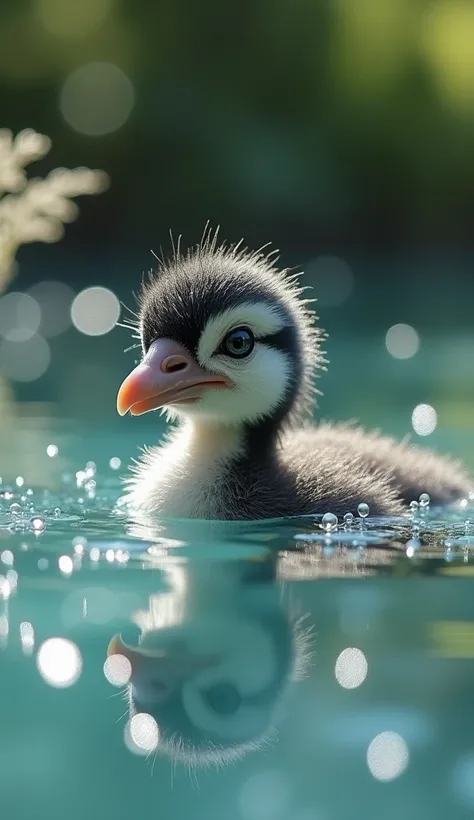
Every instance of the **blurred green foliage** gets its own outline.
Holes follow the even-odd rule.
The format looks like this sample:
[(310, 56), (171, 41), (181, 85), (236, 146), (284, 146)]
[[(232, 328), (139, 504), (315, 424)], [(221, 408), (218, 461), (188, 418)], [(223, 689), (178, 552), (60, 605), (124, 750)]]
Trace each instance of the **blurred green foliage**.
[[(471, 0), (259, 0), (224, 3), (220, 0), (29, 0), (4, 0), (0, 9), (0, 88), (3, 125), (15, 131), (31, 126), (53, 138), (51, 157), (35, 166), (41, 175), (57, 165), (103, 168), (112, 178), (109, 192), (80, 204), (81, 214), (58, 247), (31, 246), (20, 250), (18, 289), (45, 278), (65, 280), (77, 290), (92, 284), (106, 284), (130, 305), (143, 271), (154, 265), (149, 249), (170, 248), (168, 232), (183, 233), (185, 245), (198, 240), (207, 219), (220, 226), (223, 237), (259, 246), (270, 240), (281, 250), (283, 264), (308, 267), (306, 282), (318, 286), (311, 264), (322, 253), (342, 258), (350, 265), (355, 282), (351, 296), (338, 307), (320, 307), (321, 322), (329, 331), (330, 370), (322, 382), (324, 415), (357, 416), (373, 424), (398, 416), (402, 431), (410, 430), (410, 411), (417, 401), (432, 401), (441, 413), (440, 424), (464, 431), (469, 428), (474, 389), (469, 364), (472, 349), (474, 158), (474, 5)], [(71, 330), (52, 343), (53, 365), (37, 383), (16, 386), (17, 397), (63, 402), (64, 412), (93, 420), (101, 410), (108, 422), (115, 418), (112, 394), (134, 355), (122, 356), (129, 339), (120, 331), (92, 340)], [(112, 62), (124, 71), (134, 85), (136, 103), (125, 125), (105, 136), (86, 136), (73, 130), (60, 114), (60, 95), (66, 78), (78, 68), (94, 61)], [(388, 355), (383, 341), (388, 327), (397, 322), (411, 323), (421, 335), (421, 350), (411, 361), (395, 361)], [(91, 402), (88, 386), (101, 380)]]

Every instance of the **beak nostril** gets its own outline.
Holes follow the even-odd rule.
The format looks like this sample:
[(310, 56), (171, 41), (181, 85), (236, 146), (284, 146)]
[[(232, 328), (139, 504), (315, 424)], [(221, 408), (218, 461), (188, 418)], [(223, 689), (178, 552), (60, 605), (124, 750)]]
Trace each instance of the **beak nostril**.
[(161, 368), (162, 372), (169, 374), (170, 373), (178, 372), (187, 368), (189, 363), (184, 357), (177, 355), (172, 355), (163, 360), (161, 364)]

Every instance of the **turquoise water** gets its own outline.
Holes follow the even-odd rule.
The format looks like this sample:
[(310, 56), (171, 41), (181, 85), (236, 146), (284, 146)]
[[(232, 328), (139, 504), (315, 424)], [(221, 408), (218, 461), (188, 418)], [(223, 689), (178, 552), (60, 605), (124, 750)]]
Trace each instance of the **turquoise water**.
[[(470, 500), (449, 514), (420, 507), (400, 520), (358, 520), (325, 530), (316, 518), (237, 524), (149, 520), (131, 521), (116, 504), (120, 491), (118, 463), (79, 463), (45, 491), (21, 482), (0, 486), (0, 810), (5, 820), (151, 817), (216, 820), (353, 820), (364, 818), (454, 820), (471, 817), (474, 810), (474, 715), (471, 704), (474, 680), (474, 510)], [(122, 652), (106, 656), (115, 635), (122, 635)], [(130, 672), (135, 705), (129, 703)]]

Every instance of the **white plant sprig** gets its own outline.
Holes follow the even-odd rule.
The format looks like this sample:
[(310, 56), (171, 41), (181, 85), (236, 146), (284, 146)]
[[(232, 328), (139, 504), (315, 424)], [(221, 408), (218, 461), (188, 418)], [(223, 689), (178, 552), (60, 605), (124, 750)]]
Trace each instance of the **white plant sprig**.
[(59, 241), (64, 233), (64, 224), (73, 221), (78, 215), (79, 209), (71, 199), (80, 195), (100, 193), (108, 187), (109, 179), (105, 172), (81, 167), (73, 169), (56, 168), (44, 179), (27, 179), (25, 169), (29, 164), (46, 156), (51, 147), (51, 139), (30, 129), (23, 130), (15, 138), (9, 129), (0, 129), (0, 293), (5, 289), (14, 274), (16, 253), (21, 245), (37, 241), (51, 243)]

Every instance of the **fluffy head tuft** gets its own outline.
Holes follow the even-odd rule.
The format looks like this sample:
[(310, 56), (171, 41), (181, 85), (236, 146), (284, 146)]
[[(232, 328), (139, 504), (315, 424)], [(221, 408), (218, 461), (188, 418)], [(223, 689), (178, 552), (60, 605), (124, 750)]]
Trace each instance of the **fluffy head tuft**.
[[(196, 411), (201, 415), (217, 416), (231, 423), (238, 421), (257, 422), (270, 415), (278, 416), (280, 422), (299, 421), (303, 412), (311, 410), (317, 392), (313, 384), (317, 369), (324, 368), (325, 360), (319, 344), (325, 335), (315, 324), (317, 318), (309, 307), (310, 300), (302, 298), (304, 288), (300, 287), (295, 274), (276, 268), (272, 255), (261, 250), (253, 252), (240, 245), (217, 244), (217, 234), (206, 233), (199, 245), (182, 254), (178, 245), (169, 261), (160, 260), (158, 269), (143, 286), (139, 301), (139, 329), (144, 352), (156, 338), (173, 338), (183, 344), (207, 369), (227, 374), (236, 385), (236, 391), (212, 391), (213, 395), (203, 397)], [(219, 356), (215, 348), (226, 333), (239, 325), (250, 326), (256, 338), (255, 350), (246, 362)], [(194, 413), (186, 406), (186, 415)]]

